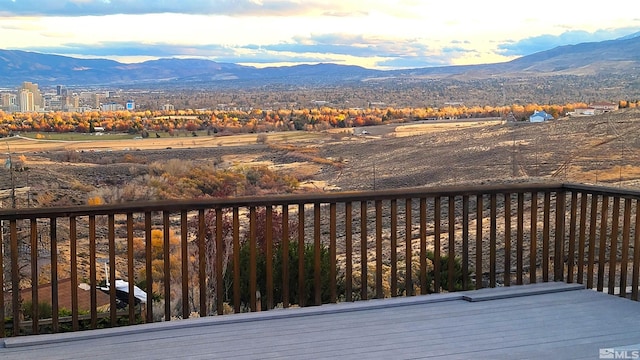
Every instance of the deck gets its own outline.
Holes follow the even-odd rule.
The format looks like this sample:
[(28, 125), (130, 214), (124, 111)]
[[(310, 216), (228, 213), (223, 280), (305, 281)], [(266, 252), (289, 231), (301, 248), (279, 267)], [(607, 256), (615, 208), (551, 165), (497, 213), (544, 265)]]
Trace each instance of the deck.
[(465, 359), (528, 358), (540, 359), (599, 358), (599, 349), (612, 348), (630, 350), (626, 355), (633, 356), (632, 350), (640, 350), (640, 303), (586, 289), (580, 284), (544, 283), (464, 292), (336, 304), (313, 307), (231, 315), (62, 334), (6, 338), (0, 352), (1, 359), (112, 359), (116, 358), (173, 359), (177, 358), (206, 359), (275, 359), (283, 358), (310, 359), (329, 358), (392, 359), (443, 358)]

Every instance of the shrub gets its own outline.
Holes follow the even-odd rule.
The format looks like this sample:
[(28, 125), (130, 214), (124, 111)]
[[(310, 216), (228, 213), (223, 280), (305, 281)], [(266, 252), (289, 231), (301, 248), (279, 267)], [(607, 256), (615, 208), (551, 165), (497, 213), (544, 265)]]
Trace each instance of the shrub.
[(259, 144), (266, 144), (268, 139), (268, 136), (266, 134), (262, 133), (259, 133), (256, 138), (256, 142)]
[[(464, 276), (460, 259), (456, 257), (454, 260), (454, 274), (453, 278), (454, 280), (453, 291), (458, 291), (469, 290), (469, 288), (465, 289), (463, 286), (463, 276)], [(448, 280), (449, 259), (448, 255), (441, 255), (440, 260), (440, 285), (442, 290), (447, 291), (449, 287)], [(429, 285), (428, 292), (430, 293), (435, 292), (434, 285), (435, 273), (435, 269), (431, 268), (427, 274), (427, 280)], [(433, 252), (428, 251), (426, 256), (429, 260), (434, 261), (435, 257)]]
[[(52, 308), (51, 304), (44, 302), (38, 302), (38, 319), (48, 319), (52, 317)], [(22, 307), (25, 320), (33, 319), (33, 303), (27, 300), (23, 302)]]
[[(300, 304), (301, 295), (298, 288), (299, 264), (298, 241), (290, 241), (288, 251), (288, 268), (289, 304)], [(303, 259), (304, 263), (305, 280), (303, 305), (315, 305), (315, 280), (314, 267), (315, 249), (313, 244), (305, 244)], [(250, 246), (247, 241), (241, 248), (239, 256), (240, 262), (240, 269), (244, 269), (240, 274), (240, 302), (247, 307), (250, 302), (249, 279)], [(273, 277), (274, 295), (273, 304), (283, 303), (283, 246), (275, 246), (273, 253)], [(321, 246), (320, 250), (321, 266), (321, 303), (328, 303), (330, 299), (330, 258), (329, 249), (325, 246)], [(258, 249), (256, 260), (256, 283), (256, 287), (264, 298), (267, 294), (266, 283), (266, 255)], [(225, 287), (227, 291), (224, 301), (233, 302), (233, 271), (231, 266), (225, 275)], [(262, 300), (262, 310), (267, 310), (267, 302)], [(337, 281), (338, 285), (343, 284), (343, 281)], [(343, 292), (338, 288), (338, 293)]]

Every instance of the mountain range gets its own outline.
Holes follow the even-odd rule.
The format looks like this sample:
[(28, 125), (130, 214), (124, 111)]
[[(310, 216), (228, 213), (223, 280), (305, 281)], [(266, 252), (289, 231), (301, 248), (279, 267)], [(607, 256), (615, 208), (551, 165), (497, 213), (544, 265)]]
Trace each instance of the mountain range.
[(84, 59), (16, 50), (0, 50), (0, 86), (17, 86), (26, 80), (45, 85), (140, 85), (147, 84), (184, 85), (200, 83), (216, 84), (243, 83), (249, 82), (254, 85), (275, 83), (308, 84), (338, 84), (342, 82), (354, 82), (382, 78), (430, 78), (475, 79), (564, 75), (610, 75), (637, 74), (640, 69), (640, 32), (620, 39), (563, 46), (521, 57), (508, 62), (476, 65), (432, 67), (398, 70), (376, 70), (355, 66), (332, 64), (305, 65), (259, 68), (199, 59), (185, 59), (169, 58), (129, 64), (103, 59)]

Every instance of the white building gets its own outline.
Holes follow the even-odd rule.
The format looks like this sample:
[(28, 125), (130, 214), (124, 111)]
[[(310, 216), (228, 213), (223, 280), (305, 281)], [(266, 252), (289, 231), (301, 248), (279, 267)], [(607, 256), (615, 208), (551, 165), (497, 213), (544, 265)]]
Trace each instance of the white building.
[(536, 111), (529, 117), (529, 121), (533, 123), (536, 122), (543, 122), (549, 120), (553, 120), (554, 118), (553, 116), (549, 114), (544, 111)]

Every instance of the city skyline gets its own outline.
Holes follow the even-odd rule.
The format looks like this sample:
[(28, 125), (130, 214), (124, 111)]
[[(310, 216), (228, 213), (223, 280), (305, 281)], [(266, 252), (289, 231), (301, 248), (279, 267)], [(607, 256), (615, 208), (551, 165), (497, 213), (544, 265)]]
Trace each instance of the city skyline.
[(0, 0), (0, 48), (40, 52), (87, 58), (105, 58), (125, 62), (138, 62), (152, 59), (174, 57), (194, 57), (261, 67), (325, 62), (385, 69), (475, 64), (500, 62), (563, 45), (614, 39), (640, 32), (640, 17), (633, 15), (634, 2), (614, 0), (599, 8), (588, 7), (572, 1), (562, 2), (543, 0), (536, 2), (535, 9), (516, 9), (508, 1), (496, 0), (481, 3), (473, 1), (423, 1), (411, 0), (389, 1), (324, 1), (270, 0), (210, 1), (194, 0), (169, 2), (116, 0)]

